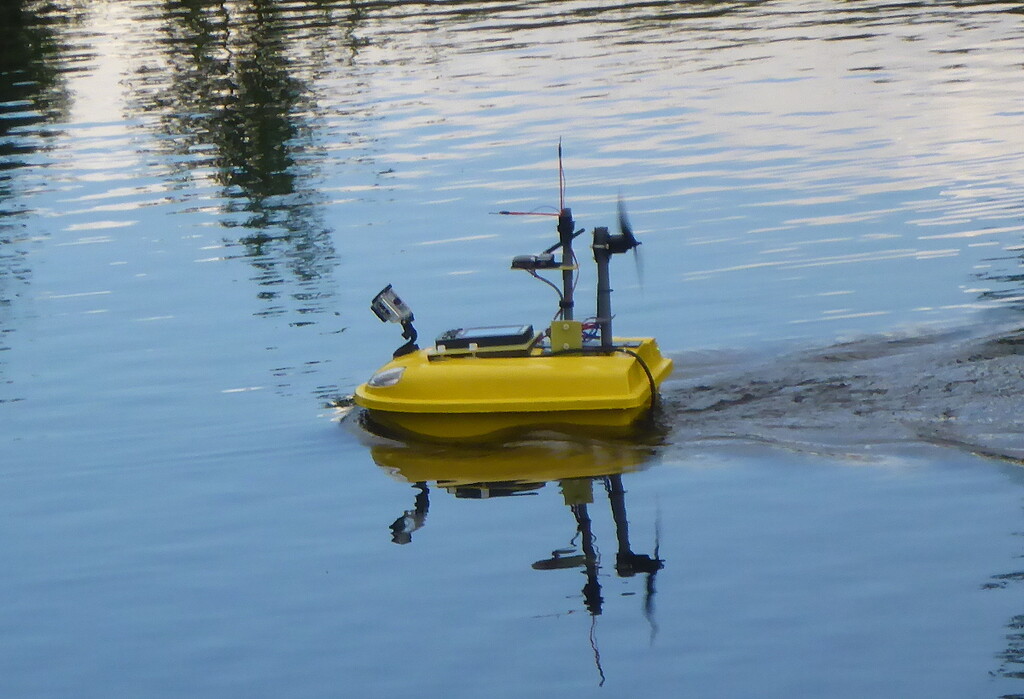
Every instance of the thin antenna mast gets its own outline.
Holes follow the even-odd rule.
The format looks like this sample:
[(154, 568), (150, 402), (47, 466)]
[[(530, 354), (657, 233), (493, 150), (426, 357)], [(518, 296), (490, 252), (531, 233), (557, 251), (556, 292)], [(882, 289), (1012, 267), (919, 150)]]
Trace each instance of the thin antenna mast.
[(558, 144), (558, 163), (559, 185), (559, 212), (565, 209), (565, 180), (562, 156), (562, 148), (561, 137)]

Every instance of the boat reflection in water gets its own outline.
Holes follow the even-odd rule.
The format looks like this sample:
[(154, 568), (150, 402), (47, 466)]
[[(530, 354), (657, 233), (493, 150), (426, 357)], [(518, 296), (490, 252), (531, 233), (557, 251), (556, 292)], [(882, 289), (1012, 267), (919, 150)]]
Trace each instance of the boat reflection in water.
[(429, 508), (430, 488), (442, 489), (458, 498), (481, 499), (525, 495), (556, 483), (575, 524), (569, 545), (552, 550), (550, 555), (532, 564), (534, 570), (582, 568), (586, 579), (582, 591), (585, 609), (594, 617), (602, 613), (603, 600), (599, 575), (601, 564), (590, 507), (595, 504), (595, 489), (603, 489), (609, 502), (617, 543), (614, 569), (619, 578), (646, 574), (644, 610), (653, 634), (656, 630), (653, 614), (656, 573), (664, 567), (664, 560), (659, 557), (657, 536), (652, 555), (633, 552), (630, 542), (623, 474), (642, 469), (652, 454), (650, 448), (633, 444), (559, 439), (521, 442), (493, 449), (396, 444), (373, 445), (370, 449), (373, 460), (395, 478), (413, 485), (417, 492), (413, 506), (391, 523), (392, 541), (399, 544), (411, 543), (414, 532), (425, 525)]

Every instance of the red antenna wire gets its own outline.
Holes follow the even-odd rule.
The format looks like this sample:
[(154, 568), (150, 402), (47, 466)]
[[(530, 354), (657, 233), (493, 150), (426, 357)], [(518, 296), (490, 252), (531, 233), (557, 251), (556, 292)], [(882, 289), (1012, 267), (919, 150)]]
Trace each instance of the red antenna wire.
[(559, 185), (559, 212), (515, 211), (503, 210), (491, 213), (501, 215), (524, 216), (531, 215), (560, 217), (561, 213), (565, 208), (565, 178), (562, 159), (562, 146), (560, 137), (558, 144), (558, 163)]

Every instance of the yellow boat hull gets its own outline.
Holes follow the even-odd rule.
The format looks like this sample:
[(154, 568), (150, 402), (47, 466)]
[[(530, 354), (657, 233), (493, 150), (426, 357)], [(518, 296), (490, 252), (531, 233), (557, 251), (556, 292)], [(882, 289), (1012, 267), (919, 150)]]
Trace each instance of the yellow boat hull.
[(355, 403), (365, 409), (372, 423), (404, 436), (440, 441), (476, 441), (502, 438), (525, 431), (548, 430), (620, 435), (627, 432), (651, 409), (653, 392), (672, 371), (672, 360), (662, 356), (654, 338), (615, 338), (616, 350), (608, 353), (553, 353), (537, 348), (521, 356), (489, 356), (485, 354), (450, 357), (425, 349), (397, 358), (380, 369), (375, 377), (399, 375), (391, 385), (374, 385), (374, 379), (356, 388)]

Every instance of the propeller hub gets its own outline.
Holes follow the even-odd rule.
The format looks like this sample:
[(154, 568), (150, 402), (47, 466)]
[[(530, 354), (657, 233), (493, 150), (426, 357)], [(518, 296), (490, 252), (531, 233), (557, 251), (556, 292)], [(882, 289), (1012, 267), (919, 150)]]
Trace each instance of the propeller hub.
[(631, 231), (614, 235), (609, 235), (607, 244), (610, 253), (615, 254), (624, 253), (637, 247), (640, 243), (633, 235)]

